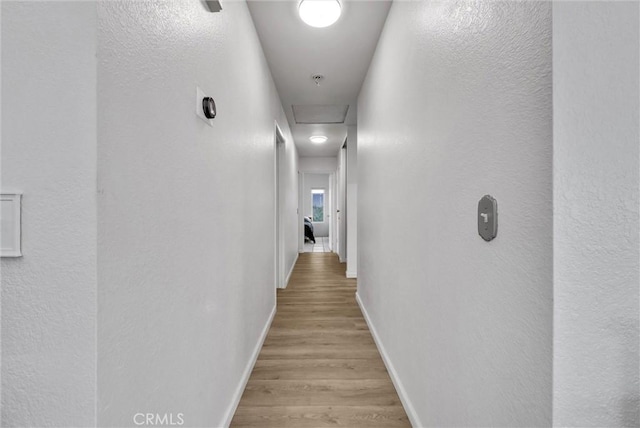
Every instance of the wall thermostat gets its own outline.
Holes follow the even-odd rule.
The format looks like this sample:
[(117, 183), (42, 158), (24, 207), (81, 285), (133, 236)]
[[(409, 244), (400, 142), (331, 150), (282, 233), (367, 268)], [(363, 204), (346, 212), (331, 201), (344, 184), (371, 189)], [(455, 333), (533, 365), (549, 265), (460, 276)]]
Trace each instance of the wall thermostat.
[(214, 119), (216, 116), (216, 107), (214, 99), (211, 97), (204, 97), (202, 101), (203, 112), (206, 118), (210, 119)]
[(195, 112), (198, 117), (203, 121), (213, 128), (214, 122), (212, 119), (216, 118), (217, 112), (216, 105), (214, 99), (205, 93), (200, 87), (196, 87)]
[(479, 201), (478, 208), (478, 234), (486, 241), (492, 241), (497, 235), (497, 200), (490, 195), (486, 195)]
[(223, 9), (222, 8), (219, 0), (203, 0), (210, 11), (211, 12), (219, 12)]

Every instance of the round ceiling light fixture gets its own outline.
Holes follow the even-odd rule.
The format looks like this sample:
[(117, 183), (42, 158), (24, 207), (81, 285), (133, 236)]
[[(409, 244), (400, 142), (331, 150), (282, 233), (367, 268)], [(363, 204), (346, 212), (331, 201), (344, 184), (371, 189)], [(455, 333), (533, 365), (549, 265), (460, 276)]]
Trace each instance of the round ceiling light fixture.
[(320, 28), (328, 27), (336, 22), (339, 18), (341, 14), (341, 3), (337, 0), (302, 0), (298, 7), (300, 17), (305, 23), (313, 27)]
[(320, 144), (324, 143), (329, 139), (325, 136), (313, 136), (308, 139), (313, 143)]

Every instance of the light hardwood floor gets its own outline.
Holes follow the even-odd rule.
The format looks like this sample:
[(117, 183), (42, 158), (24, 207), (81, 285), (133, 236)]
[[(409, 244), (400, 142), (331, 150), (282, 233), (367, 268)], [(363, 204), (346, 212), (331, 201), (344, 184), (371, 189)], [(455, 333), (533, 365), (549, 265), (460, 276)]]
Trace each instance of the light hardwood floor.
[(409, 422), (355, 299), (356, 280), (345, 278), (345, 269), (334, 253), (302, 253), (297, 262), (287, 289), (278, 290), (276, 315), (232, 422), (231, 427), (293, 427), (297, 428), (316, 427), (410, 427)]

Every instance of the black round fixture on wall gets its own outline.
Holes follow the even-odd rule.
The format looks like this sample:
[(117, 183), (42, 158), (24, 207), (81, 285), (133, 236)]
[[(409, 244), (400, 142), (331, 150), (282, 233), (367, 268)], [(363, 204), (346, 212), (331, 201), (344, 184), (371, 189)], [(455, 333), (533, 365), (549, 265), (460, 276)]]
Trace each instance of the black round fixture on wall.
[(216, 116), (216, 105), (214, 99), (211, 97), (205, 97), (202, 102), (203, 112), (206, 118), (210, 119), (214, 119)]

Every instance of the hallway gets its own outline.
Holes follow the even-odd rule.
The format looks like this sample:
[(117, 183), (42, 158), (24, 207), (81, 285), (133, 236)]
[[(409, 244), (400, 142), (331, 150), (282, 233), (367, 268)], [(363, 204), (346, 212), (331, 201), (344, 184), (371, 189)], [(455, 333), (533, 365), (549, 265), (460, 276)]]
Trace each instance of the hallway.
[(0, 268), (0, 427), (164, 427), (199, 428), (258, 427), (640, 427), (640, 1), (171, 0), (57, 1), (1, 1)]
[(288, 288), (278, 290), (276, 315), (232, 422), (232, 427), (301, 427), (338, 426), (361, 427), (409, 427), (409, 422), (355, 299), (356, 280), (344, 278), (344, 267), (333, 253), (302, 253), (295, 267)]

